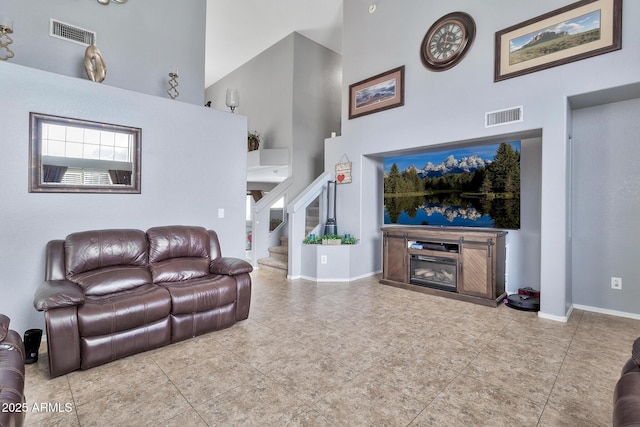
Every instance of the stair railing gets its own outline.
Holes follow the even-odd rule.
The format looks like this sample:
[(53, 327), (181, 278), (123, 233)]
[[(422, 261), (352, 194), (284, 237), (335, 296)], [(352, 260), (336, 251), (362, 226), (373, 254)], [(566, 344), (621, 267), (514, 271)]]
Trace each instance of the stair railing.
[[(293, 279), (301, 277), (301, 254), (303, 241), (307, 235), (313, 233), (318, 235), (322, 234), (321, 229), (322, 225), (326, 220), (325, 206), (328, 181), (333, 178), (331, 172), (325, 172), (317, 178), (289, 203), (286, 210), (288, 219), (289, 250), (288, 259), (288, 278)], [(315, 200), (319, 200), (318, 215), (318, 224), (307, 232), (307, 209)]]
[(271, 223), (271, 212), (272, 206), (284, 197), (284, 205), (286, 206), (289, 190), (293, 182), (293, 177), (288, 177), (269, 192), (254, 205), (252, 219), (252, 265), (257, 268), (257, 259), (269, 257), (269, 247), (280, 245), (279, 241), (281, 236), (283, 236), (287, 230), (287, 216), (283, 214), (283, 222), (277, 226), (273, 231), (270, 227)]

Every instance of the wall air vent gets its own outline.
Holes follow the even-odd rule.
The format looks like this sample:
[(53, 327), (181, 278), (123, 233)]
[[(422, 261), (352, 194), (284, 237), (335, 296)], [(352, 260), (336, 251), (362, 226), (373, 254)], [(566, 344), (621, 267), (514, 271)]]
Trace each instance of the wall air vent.
[(519, 106), (506, 109), (495, 111), (485, 113), (485, 128), (502, 125), (515, 123), (523, 121), (523, 106)]
[(96, 38), (96, 33), (91, 31), (58, 21), (54, 19), (50, 19), (50, 36), (73, 42), (87, 46), (95, 44)]

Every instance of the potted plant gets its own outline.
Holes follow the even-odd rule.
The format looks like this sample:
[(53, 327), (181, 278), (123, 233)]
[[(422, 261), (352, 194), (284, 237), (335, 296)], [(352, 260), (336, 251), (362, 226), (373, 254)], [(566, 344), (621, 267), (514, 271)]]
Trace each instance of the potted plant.
[(326, 234), (322, 236), (318, 236), (314, 234), (311, 234), (303, 240), (303, 244), (313, 244), (336, 245), (342, 245), (340, 244), (352, 245), (357, 243), (358, 239), (354, 237), (349, 234), (343, 235), (330, 234)]
[(253, 131), (248, 133), (248, 151), (253, 151), (258, 149), (259, 148), (260, 140), (260, 136), (257, 131)]

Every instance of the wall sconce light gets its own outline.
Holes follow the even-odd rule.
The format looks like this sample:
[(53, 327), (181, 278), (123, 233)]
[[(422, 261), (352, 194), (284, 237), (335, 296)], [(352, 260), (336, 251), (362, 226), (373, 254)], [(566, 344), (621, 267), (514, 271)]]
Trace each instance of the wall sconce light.
[(227, 89), (226, 94), (226, 104), (230, 109), (232, 113), (235, 113), (235, 109), (239, 106), (240, 99), (239, 101), (239, 91), (236, 89)]
[(178, 84), (179, 86), (178, 80), (177, 80), (179, 76), (178, 73), (178, 67), (176, 66), (169, 74), (169, 84), (170, 88), (166, 91), (172, 99), (176, 99), (179, 95), (179, 91), (177, 89)]
[(8, 46), (13, 43), (12, 38), (8, 35), (13, 33), (13, 19), (8, 17), (0, 17), (0, 55), (3, 55), (3, 51), (5, 51), (4, 56), (0, 56), (0, 60), (7, 60), (14, 57), (14, 52)]

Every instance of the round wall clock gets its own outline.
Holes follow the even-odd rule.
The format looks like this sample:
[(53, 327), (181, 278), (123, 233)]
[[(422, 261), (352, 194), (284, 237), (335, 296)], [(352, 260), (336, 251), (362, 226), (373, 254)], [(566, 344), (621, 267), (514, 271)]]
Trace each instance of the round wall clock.
[(473, 18), (469, 15), (463, 12), (453, 12), (442, 17), (435, 22), (429, 29), (422, 41), (420, 55), (423, 63), (425, 67), (433, 71), (443, 71), (451, 68), (461, 61), (470, 48), (474, 40), (476, 27)]

